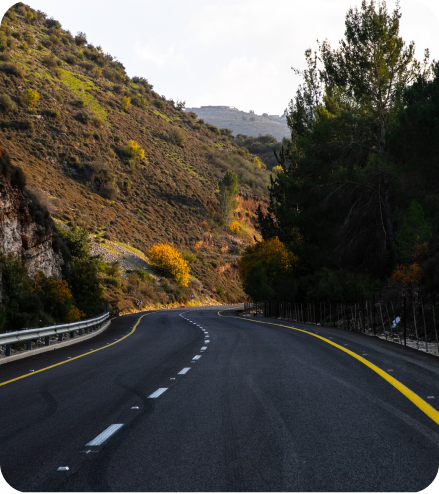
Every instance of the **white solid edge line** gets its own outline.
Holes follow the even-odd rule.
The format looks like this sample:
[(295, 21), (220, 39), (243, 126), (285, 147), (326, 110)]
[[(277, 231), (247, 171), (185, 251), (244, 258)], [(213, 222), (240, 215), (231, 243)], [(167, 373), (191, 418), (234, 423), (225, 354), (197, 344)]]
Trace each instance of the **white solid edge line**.
[(183, 375), (187, 373), (191, 368), (192, 367), (188, 367), (184, 368), (177, 374), (182, 375)]
[(107, 439), (121, 428), (124, 424), (113, 424), (110, 426), (95, 438), (93, 440), (86, 444), (86, 446), (98, 446), (104, 443)]
[(158, 397), (165, 392), (168, 388), (158, 388), (155, 392), (148, 396), (148, 398), (156, 398)]

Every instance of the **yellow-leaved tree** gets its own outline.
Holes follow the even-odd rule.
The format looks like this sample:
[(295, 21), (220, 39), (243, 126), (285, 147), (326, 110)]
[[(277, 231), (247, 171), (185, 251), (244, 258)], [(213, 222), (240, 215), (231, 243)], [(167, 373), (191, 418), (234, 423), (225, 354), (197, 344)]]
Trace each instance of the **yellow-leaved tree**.
[(190, 269), (188, 265), (188, 261), (184, 260), (178, 250), (168, 244), (159, 244), (154, 246), (149, 250), (148, 254), (151, 261), (155, 265), (166, 274), (170, 275), (177, 283), (184, 287), (187, 287), (189, 283), (189, 277)]
[(292, 276), (294, 268), (298, 261), (298, 257), (288, 250), (280, 240), (275, 237), (255, 244), (246, 248), (244, 254), (238, 262), (238, 267), (242, 281), (244, 290), (253, 300), (257, 302), (270, 299), (278, 294), (277, 291), (282, 285), (284, 281)]
[(145, 156), (145, 152), (143, 148), (135, 141), (134, 140), (130, 140), (126, 146), (125, 149), (125, 153), (130, 157), (134, 159), (143, 159)]

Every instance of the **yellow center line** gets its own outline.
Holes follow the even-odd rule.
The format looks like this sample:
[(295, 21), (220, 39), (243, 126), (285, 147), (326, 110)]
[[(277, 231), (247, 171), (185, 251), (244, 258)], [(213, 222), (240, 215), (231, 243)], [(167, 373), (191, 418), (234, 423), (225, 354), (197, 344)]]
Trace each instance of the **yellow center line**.
[(321, 340), (335, 347), (351, 356), (368, 367), (379, 375), (400, 392), (437, 424), (439, 425), (439, 412), (420, 397), (399, 381), (377, 366), (372, 363), (368, 360), (354, 352), (326, 338), (308, 331), (291, 326), (268, 322), (255, 320), (251, 319), (251, 320), (240, 317), (232, 316), (225, 316), (221, 315), (219, 310), (218, 315), (222, 317), (230, 317), (246, 321), (283, 327), (304, 333)]
[(102, 350), (110, 347), (120, 342), (134, 333), (141, 319), (147, 315), (152, 314), (150, 313), (140, 316), (133, 328), (130, 332), (121, 338), (114, 342), (97, 349), (88, 352), (72, 358), (44, 368), (35, 371), (12, 379), (4, 382), (0, 383), (0, 387), (5, 385), (45, 371), (67, 363), (73, 362), (73, 361), (86, 356)]

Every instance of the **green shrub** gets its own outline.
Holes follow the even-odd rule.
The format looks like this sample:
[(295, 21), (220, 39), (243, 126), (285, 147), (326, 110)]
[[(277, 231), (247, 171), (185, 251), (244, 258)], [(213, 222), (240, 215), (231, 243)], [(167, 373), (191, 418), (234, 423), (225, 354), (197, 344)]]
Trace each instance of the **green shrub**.
[(172, 142), (176, 145), (183, 147), (187, 139), (187, 135), (186, 134), (181, 128), (175, 127), (170, 130), (169, 134), (171, 142)]
[(77, 46), (81, 47), (87, 44), (87, 39), (86, 34), (82, 32), (78, 32), (74, 39)]
[(46, 67), (50, 68), (54, 68), (57, 67), (57, 62), (54, 56), (52, 55), (46, 55), (42, 57), (42, 62)]
[(61, 24), (56, 20), (52, 18), (48, 18), (50, 19), (46, 19), (45, 24), (46, 27), (50, 29), (59, 30), (61, 29)]
[(105, 271), (107, 275), (116, 278), (120, 278), (123, 272), (121, 265), (119, 261), (115, 261), (108, 265), (107, 264)]
[(11, 7), (9, 10), (8, 9), (4, 15), (6, 17), (13, 21), (16, 20), (16, 15), (14, 11), (13, 11)]
[(3, 31), (0, 31), (0, 52), (5, 52), (8, 46), (7, 39), (7, 37)]
[(84, 108), (86, 105), (84, 101), (82, 100), (73, 100), (75, 101), (71, 102), (72, 105), (78, 108)]
[(38, 326), (39, 318), (43, 308), (41, 302), (38, 297), (33, 291), (30, 281), (27, 275), (27, 271), (17, 256), (10, 254), (0, 258), (0, 268), (2, 272), (3, 297), (2, 302), (2, 313), (5, 312), (2, 316), (2, 324), (6, 330), (10, 330), (15, 331)]
[(209, 130), (217, 135), (221, 135), (221, 133), (219, 129), (215, 126), (210, 124), (206, 124), (206, 126)]
[(75, 65), (77, 62), (77, 58), (72, 54), (67, 54), (64, 58), (64, 59), (67, 63), (71, 65)]
[(91, 118), (91, 123), (97, 128), (102, 128), (104, 125), (104, 120), (100, 117), (96, 115), (92, 115)]
[(50, 109), (45, 110), (44, 114), (49, 118), (53, 119), (57, 119), (60, 118), (61, 115), (60, 114), (56, 109), (48, 108)]
[(99, 194), (106, 199), (110, 200), (114, 200), (116, 199), (118, 194), (118, 190), (117, 186), (114, 182), (110, 181), (111, 182), (102, 183), (99, 190)]
[(15, 104), (12, 99), (8, 95), (4, 94), (0, 94), (0, 106), (1, 110), (5, 113), (14, 112), (17, 108)]
[(194, 254), (190, 252), (185, 250), (181, 250), (180, 253), (182, 258), (192, 264), (193, 262), (194, 264), (197, 260), (197, 258)]
[(146, 109), (148, 105), (147, 104), (147, 100), (144, 96), (138, 95), (136, 95), (131, 98), (131, 103), (136, 106), (143, 109)]
[(128, 78), (125, 73), (112, 67), (108, 68), (106, 68), (103, 73), (104, 77), (110, 81), (116, 84), (122, 84), (128, 81)]
[(158, 108), (159, 109), (164, 109), (165, 107), (165, 103), (161, 100), (155, 99), (153, 102), (154, 106)]
[(67, 35), (68, 36), (64, 35), (61, 38), (62, 43), (67, 46), (69, 46), (71, 44), (71, 40), (72, 38)]
[(122, 285), (121, 280), (111, 276), (110, 276), (103, 278), (104, 283), (107, 284), (111, 285), (119, 289), (123, 288), (122, 287)]
[(77, 113), (74, 117), (75, 119), (84, 124), (86, 124), (90, 123), (91, 119), (91, 116), (89, 112), (87, 111)]
[(22, 68), (18, 65), (13, 63), (4, 63), (0, 65), (0, 71), (1, 71), (10, 75), (13, 75), (17, 77), (23, 78), (24, 76), (24, 72)]
[(27, 53), (31, 52), (30, 51), (30, 49), (27, 43), (25, 42), (24, 42), (20, 44), (19, 48)]
[(24, 34), (24, 40), (29, 46), (33, 46), (35, 43), (35, 37), (28, 31), (27, 30)]
[(139, 269), (136, 269), (132, 270), (127, 270), (127, 274), (135, 274), (140, 280), (144, 282), (147, 281), (152, 281), (153, 278), (150, 273), (144, 271)]
[(27, 130), (32, 134), (36, 133), (35, 132), (35, 128), (34, 123), (31, 119), (26, 118), (25, 119), (20, 121), (18, 125), (18, 128), (22, 130)]

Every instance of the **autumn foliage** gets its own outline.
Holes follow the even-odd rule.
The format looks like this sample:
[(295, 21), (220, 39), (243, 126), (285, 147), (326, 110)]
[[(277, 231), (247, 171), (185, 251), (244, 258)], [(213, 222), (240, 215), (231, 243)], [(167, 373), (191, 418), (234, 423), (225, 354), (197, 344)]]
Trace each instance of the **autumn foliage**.
[(60, 278), (48, 277), (41, 273), (37, 273), (35, 280), (35, 292), (39, 295), (43, 302), (44, 308), (46, 312), (57, 315), (59, 319), (69, 323), (78, 321), (86, 315), (83, 312), (73, 305), (73, 297), (69, 287), (67, 281)]
[(145, 152), (143, 148), (135, 141), (134, 140), (130, 140), (125, 148), (125, 153), (130, 157), (134, 159), (143, 159), (145, 156)]
[(23, 98), (25, 103), (28, 107), (32, 107), (36, 105), (40, 98), (40, 97), (39, 93), (35, 90), (29, 89), (24, 90), (24, 94)]
[(184, 287), (187, 287), (189, 282), (189, 275), (190, 269), (188, 266), (188, 261), (184, 260), (178, 250), (172, 246), (167, 244), (159, 244), (154, 246), (149, 250), (148, 254), (151, 261), (153, 263), (166, 274), (171, 276), (177, 283)]
[(229, 226), (229, 230), (236, 235), (239, 235), (241, 232), (241, 227), (238, 221), (234, 220)]
[(407, 267), (403, 265), (398, 265), (396, 269), (391, 278), (395, 284), (400, 284), (404, 285), (408, 287), (413, 287), (420, 284), (421, 280), (421, 269), (418, 263), (415, 262), (411, 265)]
[(252, 297), (255, 301), (267, 299), (276, 295), (276, 288), (282, 280), (291, 276), (292, 271), (298, 260), (297, 256), (290, 252), (279, 239), (275, 237), (255, 244), (246, 248), (245, 253), (239, 261), (238, 266), (245, 292)]

